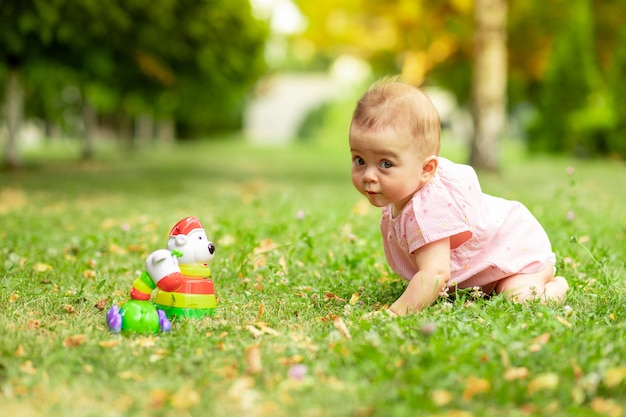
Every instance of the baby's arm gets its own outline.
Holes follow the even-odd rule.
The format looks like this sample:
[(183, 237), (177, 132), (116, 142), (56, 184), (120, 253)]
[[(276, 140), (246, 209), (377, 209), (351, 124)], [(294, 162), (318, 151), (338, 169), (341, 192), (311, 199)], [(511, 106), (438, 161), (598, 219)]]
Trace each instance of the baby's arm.
[(450, 239), (447, 238), (428, 244), (417, 250), (414, 255), (416, 258), (418, 271), (409, 282), (403, 294), (393, 303), (389, 309), (394, 313), (398, 315), (403, 315), (416, 312), (432, 304), (439, 295), (442, 290), (447, 286), (450, 276)]

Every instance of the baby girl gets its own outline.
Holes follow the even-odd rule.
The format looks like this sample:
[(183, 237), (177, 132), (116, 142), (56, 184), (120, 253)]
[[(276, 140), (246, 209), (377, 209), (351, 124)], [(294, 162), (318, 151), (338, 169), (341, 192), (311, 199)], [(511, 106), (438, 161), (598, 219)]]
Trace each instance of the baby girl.
[(440, 121), (438, 113), (429, 98), (416, 87), (396, 81), (384, 81), (375, 85), (359, 100), (350, 126), (349, 141), (352, 158), (352, 181), (357, 190), (365, 196), (373, 206), (382, 208), (381, 229), (387, 261), (395, 272), (409, 281), (405, 291), (389, 308), (389, 312), (396, 315), (412, 313), (431, 305), (444, 289), (480, 287), (484, 293), (501, 293), (513, 300), (521, 302), (535, 299), (561, 301), (568, 289), (567, 280), (554, 274), (554, 256), (549, 238), (541, 225), (523, 204), (488, 195), (482, 192), (476, 173), (470, 166), (458, 164), (439, 156), (440, 136)]

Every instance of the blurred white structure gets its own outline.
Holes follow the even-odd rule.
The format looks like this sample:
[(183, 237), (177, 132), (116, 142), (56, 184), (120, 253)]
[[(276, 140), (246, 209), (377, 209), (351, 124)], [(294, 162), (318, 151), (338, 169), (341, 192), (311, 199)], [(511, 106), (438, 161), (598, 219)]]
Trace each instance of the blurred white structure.
[(335, 82), (325, 74), (313, 73), (303, 74), (278, 74), (262, 81), (257, 89), (257, 94), (248, 104), (244, 113), (244, 134), (252, 143), (275, 144), (281, 144), (286, 143), (294, 139), (302, 122), (310, 111), (332, 99), (338, 88)]
[(301, 124), (309, 113), (324, 104), (338, 98), (344, 97), (348, 94), (352, 95), (357, 87), (362, 88), (363, 84), (371, 75), (371, 70), (369, 64), (363, 60), (349, 56), (341, 56), (336, 59), (327, 73), (280, 73), (269, 77), (261, 81), (257, 87), (255, 94), (249, 101), (244, 113), (244, 133), (249, 140), (257, 143), (276, 144), (285, 143), (295, 138)]

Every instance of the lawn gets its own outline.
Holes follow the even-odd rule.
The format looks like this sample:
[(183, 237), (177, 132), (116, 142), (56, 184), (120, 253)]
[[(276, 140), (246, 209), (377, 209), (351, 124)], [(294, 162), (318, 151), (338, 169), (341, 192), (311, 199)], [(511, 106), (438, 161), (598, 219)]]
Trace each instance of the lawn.
[[(521, 156), (508, 151), (501, 175), (480, 174), (484, 191), (524, 202), (544, 225), (552, 239), (560, 273), (568, 278), (572, 289), (563, 305), (517, 305), (499, 297), (475, 298), (471, 292), (458, 293), (415, 315), (395, 319), (362, 317), (394, 301), (405, 284), (386, 267), (378, 230), (378, 212), (351, 188), (348, 153), (344, 146), (301, 144), (287, 148), (253, 148), (235, 139), (116, 155), (113, 151), (105, 152), (94, 162), (77, 164), (67, 159), (65, 145), (51, 145), (27, 156), (28, 170), (0, 175), (0, 415), (7, 416), (448, 416), (623, 416), (626, 405), (626, 210), (626, 166), (619, 162)], [(197, 216), (218, 248), (211, 266), (219, 301), (217, 317), (174, 322), (172, 333), (152, 336), (111, 334), (104, 320), (107, 307), (127, 301), (132, 281), (141, 273), (147, 254), (165, 246), (170, 227), (187, 215)], [(444, 156), (460, 156), (458, 147), (446, 146)]]

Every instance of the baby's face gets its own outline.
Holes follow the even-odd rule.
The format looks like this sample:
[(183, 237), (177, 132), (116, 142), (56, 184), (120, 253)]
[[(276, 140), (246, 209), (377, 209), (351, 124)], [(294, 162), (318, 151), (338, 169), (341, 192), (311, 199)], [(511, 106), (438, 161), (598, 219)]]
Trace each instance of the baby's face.
[(394, 204), (394, 212), (399, 212), (410, 199), (414, 193), (424, 185), (422, 176), (424, 159), (416, 141), (407, 134), (388, 129), (378, 132), (366, 131), (356, 128), (351, 128), (349, 140), (352, 158), (352, 182), (356, 189), (368, 198), (369, 202), (376, 207), (382, 207), (390, 204)]

